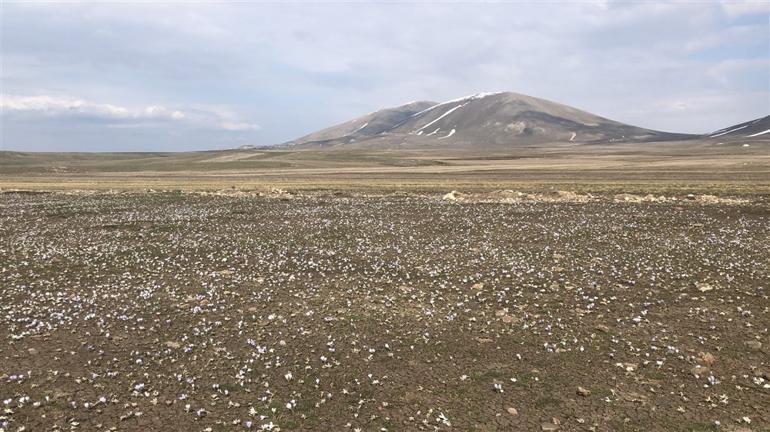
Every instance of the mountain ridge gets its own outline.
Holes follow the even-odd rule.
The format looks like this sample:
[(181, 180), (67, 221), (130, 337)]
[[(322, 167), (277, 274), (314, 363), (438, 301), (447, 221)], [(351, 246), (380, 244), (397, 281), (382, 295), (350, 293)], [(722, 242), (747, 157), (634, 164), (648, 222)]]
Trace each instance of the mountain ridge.
[(574, 143), (629, 142), (662, 141), (695, 138), (699, 136), (658, 131), (625, 124), (572, 107), (548, 100), (513, 92), (484, 92), (442, 102), (422, 101), (376, 111), (349, 121), (320, 130), (280, 145), (301, 148), (359, 148), (402, 149), (432, 147), (462, 148), (511, 147), (560, 142)]

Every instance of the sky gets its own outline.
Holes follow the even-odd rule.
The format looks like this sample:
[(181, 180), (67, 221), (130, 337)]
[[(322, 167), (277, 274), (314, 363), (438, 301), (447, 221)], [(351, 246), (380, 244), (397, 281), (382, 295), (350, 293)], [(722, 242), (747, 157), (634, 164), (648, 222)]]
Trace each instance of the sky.
[(419, 100), (441, 101), (485, 91), (514, 91), (563, 103), (618, 121), (663, 131), (704, 133), (770, 114), (770, 1), (599, 1), (477, 2), (473, 1), (327, 2), (102, 2), (96, 3), (18, 2), (4, 0), (0, 5), (0, 150), (39, 151), (186, 151), (275, 144), (381, 109)]

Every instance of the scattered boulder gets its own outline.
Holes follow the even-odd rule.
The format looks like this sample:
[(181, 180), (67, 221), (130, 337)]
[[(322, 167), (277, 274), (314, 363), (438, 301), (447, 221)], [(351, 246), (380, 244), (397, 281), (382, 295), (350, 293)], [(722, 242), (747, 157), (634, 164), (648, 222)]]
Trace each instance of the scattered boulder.
[(583, 397), (587, 397), (590, 396), (591, 392), (591, 391), (583, 387), (579, 386), (577, 388), (577, 394)]

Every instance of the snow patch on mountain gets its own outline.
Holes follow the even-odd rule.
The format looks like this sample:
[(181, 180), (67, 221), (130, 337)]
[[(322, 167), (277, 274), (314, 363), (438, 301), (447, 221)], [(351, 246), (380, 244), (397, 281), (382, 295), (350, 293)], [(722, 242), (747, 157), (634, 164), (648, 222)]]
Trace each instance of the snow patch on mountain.
[(457, 130), (453, 128), (446, 136), (438, 138), (439, 139), (445, 139), (450, 137), (454, 135), (456, 131)]
[[(728, 130), (724, 132), (713, 134), (715, 135), (710, 135), (711, 138), (722, 136), (735, 131), (743, 129), (749, 126), (750, 125), (745, 125), (740, 127)], [(719, 132), (721, 131), (716, 131)]]
[(750, 135), (746, 136), (749, 137), (755, 137), (766, 134), (770, 133), (770, 129), (763, 131)]
[(426, 128), (432, 125), (453, 112), (460, 108), (464, 107), (469, 102), (467, 102), (460, 105), (454, 106), (456, 107), (451, 108), (435, 119), (422, 127), (416, 130), (415, 132), (420, 132)]
[(490, 96), (505, 93), (503, 92), (482, 92), (446, 101), (435, 105), (425, 109), (412, 115), (412, 118), (420, 116), (440, 106), (455, 103), (466, 101), (470, 101), (484, 98)]

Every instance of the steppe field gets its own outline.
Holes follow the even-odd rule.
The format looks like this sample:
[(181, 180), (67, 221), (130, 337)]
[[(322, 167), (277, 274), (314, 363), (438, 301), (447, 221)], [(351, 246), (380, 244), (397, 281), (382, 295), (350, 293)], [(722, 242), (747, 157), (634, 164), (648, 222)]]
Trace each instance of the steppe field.
[(759, 431), (770, 430), (770, 146), (693, 141), (654, 144), (572, 145), (521, 149), (480, 158), (465, 154), (266, 150), (257, 149), (175, 154), (66, 154), (0, 153), (0, 431), (244, 431)]

